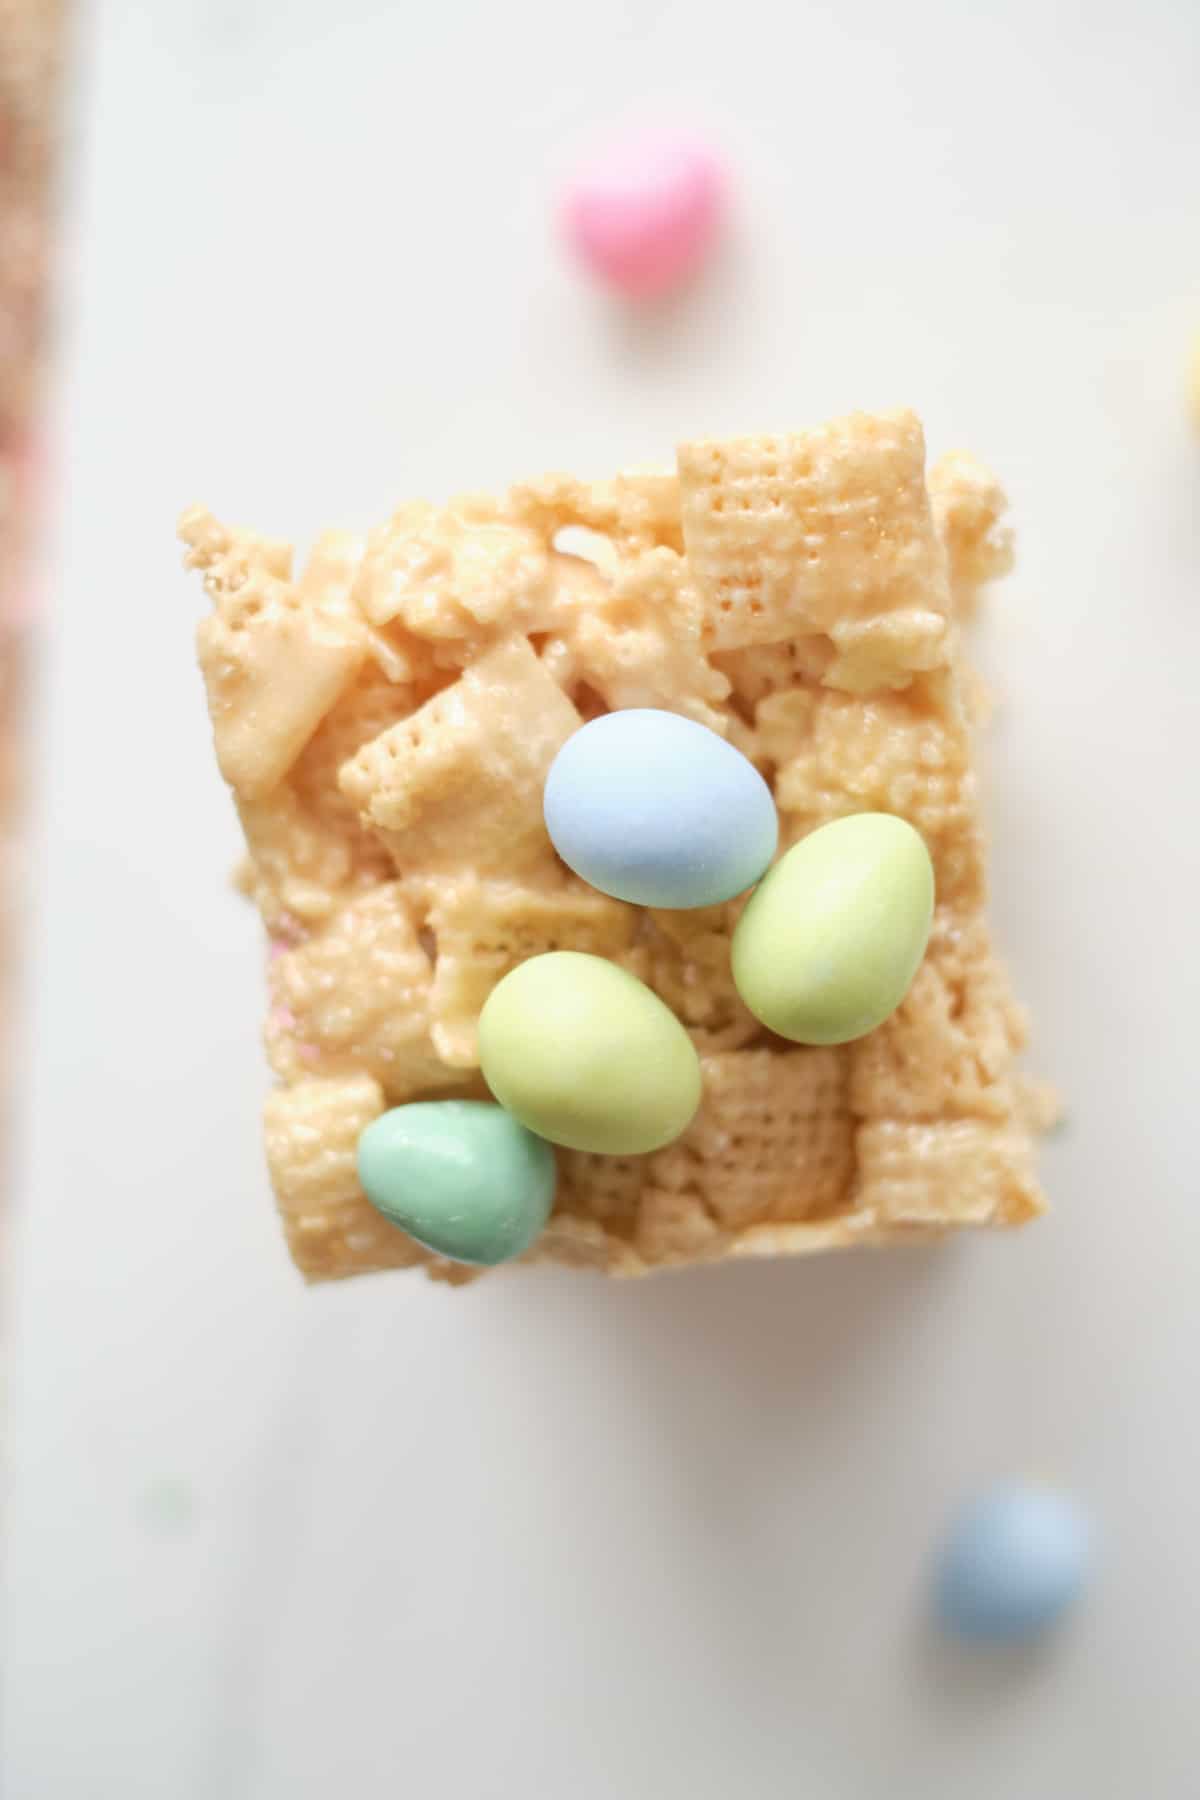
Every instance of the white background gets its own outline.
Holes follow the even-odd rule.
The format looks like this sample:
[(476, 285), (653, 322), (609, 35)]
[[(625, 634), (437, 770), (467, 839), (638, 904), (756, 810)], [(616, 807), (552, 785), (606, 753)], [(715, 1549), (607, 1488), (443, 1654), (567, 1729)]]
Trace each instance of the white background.
[[(1194, 1163), (1199, 458), (1183, 404), (1184, 357), (1200, 318), (1195, 4), (709, 0), (436, 0), (109, 0), (84, 17), (75, 71), (54, 444), (62, 475), (49, 567), (31, 914), (33, 1019), (9, 1285), (11, 1402), (5, 1792), (7, 1800), (494, 1800), (513, 1795), (581, 1800), (1182, 1800), (1197, 1793), (1199, 1206)], [(305, 1292), (282, 1253), (259, 1157), (261, 935), (224, 883), (236, 832), (212, 763), (190, 635), (203, 598), (179, 571), (171, 524), (186, 501), (303, 541), (323, 523), (368, 524), (400, 497), (490, 484), (559, 464), (591, 473), (663, 456), (682, 434), (804, 425), (835, 412), (903, 402), (923, 412), (933, 452), (965, 442), (1003, 473), (1020, 523), (1020, 571), (996, 596), (988, 653), (1005, 697), (990, 743), (997, 927), (1038, 1020), (1034, 1059), (1069, 1095), (1071, 1121), (1044, 1159), (1054, 1216), (1022, 1235), (937, 1249), (670, 1277), (630, 1288), (557, 1272), (508, 1274), (456, 1294), (398, 1275)], [(666, 112), (712, 128), (738, 172), (737, 229), (719, 268), (687, 301), (637, 322), (618, 317), (561, 266), (548, 211), (558, 174), (600, 127)], [(923, 1559), (945, 1512), (982, 1479), (1027, 1471), (1058, 1478), (1094, 1506), (1106, 1545), (1098, 1581), (1074, 1627), (1042, 1656), (998, 1660), (946, 1652), (923, 1625)]]

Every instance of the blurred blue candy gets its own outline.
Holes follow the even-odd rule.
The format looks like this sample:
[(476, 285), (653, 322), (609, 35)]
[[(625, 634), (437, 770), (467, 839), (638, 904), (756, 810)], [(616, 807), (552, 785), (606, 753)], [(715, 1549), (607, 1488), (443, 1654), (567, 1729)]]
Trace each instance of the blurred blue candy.
[(967, 1506), (953, 1523), (938, 1559), (935, 1578), (935, 1608), (943, 1625), (958, 1636), (979, 1641), (1013, 1642), (1030, 1639), (1052, 1626), (1079, 1595), (1089, 1569), (1092, 1545), (1091, 1525), (1081, 1509), (1069, 1497), (1041, 1487), (1006, 1484), (989, 1490)]
[(673, 713), (652, 709), (627, 709), (604, 715), (581, 727), (558, 752), (545, 784), (544, 809), (547, 828), (560, 857), (581, 877), (602, 892), (631, 903), (670, 909), (696, 908), (728, 900), (761, 879), (778, 845), (778, 818), (770, 788), (746, 757), (710, 729)]

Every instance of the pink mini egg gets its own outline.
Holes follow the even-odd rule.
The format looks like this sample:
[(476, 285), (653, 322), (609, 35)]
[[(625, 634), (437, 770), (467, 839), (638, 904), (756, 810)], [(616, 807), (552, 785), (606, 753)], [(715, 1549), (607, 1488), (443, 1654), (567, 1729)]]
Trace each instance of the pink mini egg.
[(567, 240), (579, 260), (593, 275), (628, 296), (645, 297), (663, 292), (693, 272), (712, 246), (723, 212), (725, 181), (720, 160), (704, 142), (688, 134), (659, 132), (637, 134), (612, 144), (570, 182), (563, 198), (563, 219)]

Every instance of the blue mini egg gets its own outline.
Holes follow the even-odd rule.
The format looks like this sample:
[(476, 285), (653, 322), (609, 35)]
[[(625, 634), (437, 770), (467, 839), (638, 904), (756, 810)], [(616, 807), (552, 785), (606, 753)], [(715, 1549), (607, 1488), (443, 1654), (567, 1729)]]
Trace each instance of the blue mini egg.
[(629, 709), (604, 715), (585, 725), (566, 742), (554, 760), (544, 788), (545, 823), (556, 850), (569, 867), (598, 890), (630, 903), (669, 909), (698, 908), (728, 900), (761, 879), (778, 845), (778, 818), (770, 788), (747, 758), (713, 731), (679, 715), (655, 709)]
[(959, 1637), (980, 1641), (1014, 1642), (1031, 1639), (1052, 1626), (1079, 1596), (1091, 1561), (1092, 1535), (1088, 1518), (1070, 1498), (1046, 1488), (1007, 1484), (991, 1489), (969, 1504), (953, 1523), (936, 1564), (935, 1606), (942, 1625)]

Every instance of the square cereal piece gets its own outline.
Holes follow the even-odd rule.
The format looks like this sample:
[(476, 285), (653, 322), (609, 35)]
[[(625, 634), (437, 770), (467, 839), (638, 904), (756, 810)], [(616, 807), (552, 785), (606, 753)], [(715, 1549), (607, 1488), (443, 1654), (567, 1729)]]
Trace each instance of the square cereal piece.
[(330, 709), (281, 782), (265, 797), (237, 802), (248, 851), (238, 883), (257, 905), (271, 934), (290, 943), (330, 917), (351, 895), (394, 874), (390, 857), (380, 839), (362, 825), (355, 807), (343, 796), (338, 785), (338, 770), (361, 746), (410, 713), (428, 696), (423, 683), (391, 681), (370, 658)]
[[(265, 1107), (268, 1164), (293, 1258), (309, 1280), (412, 1265), (457, 1284), (479, 1273), (433, 1257), (371, 1209), (355, 1175), (358, 1133), (389, 1104), (487, 1094), (478, 1067), (478, 1013), (496, 981), (524, 958), (563, 948), (612, 959), (647, 983), (685, 1026), (700, 1057), (704, 1090), (696, 1117), (678, 1141), (651, 1155), (609, 1157), (558, 1150), (555, 1211), (526, 1259), (631, 1276), (686, 1263), (935, 1238), (960, 1227), (1020, 1225), (1043, 1207), (1033, 1170), (1034, 1140), (1054, 1114), (1047, 1089), (1017, 1067), (1027, 1028), (990, 940), (962, 622), (1012, 556), (1004, 495), (988, 471), (958, 452), (926, 474), (920, 425), (908, 413), (851, 417), (797, 435), (684, 446), (675, 474), (631, 474), (598, 484), (552, 475), (499, 497), (401, 505), (365, 540), (327, 533), (297, 580), (285, 546), (189, 513), (183, 534), (216, 610), (199, 635), (219, 762), (234, 791), (249, 850), (242, 880), (273, 940), (268, 1048), (279, 1083)], [(592, 890), (558, 862), (543, 824), (542, 786), (556, 751), (586, 718), (646, 704), (702, 721), (746, 754), (772, 786), (784, 847), (827, 821), (871, 809), (902, 815), (923, 835), (934, 864), (938, 903), (926, 957), (903, 1003), (876, 1031), (850, 1046), (814, 1050), (778, 1040), (747, 1011), (733, 984), (729, 946), (742, 903), (678, 912), (629, 906)]]
[(944, 1230), (963, 1226), (1012, 1225), (1026, 1222), (1042, 1210), (1043, 1204), (1032, 1166), (1031, 1139), (1016, 1115), (1004, 1123), (964, 1118), (917, 1123), (892, 1119), (866, 1122), (859, 1129), (856, 1141), (857, 1174), (855, 1198), (856, 1208), (878, 1226)]
[(341, 769), (341, 790), (358, 808), (364, 823), (382, 838), (401, 873), (447, 875), (460, 871), (516, 874), (549, 861), (553, 854), (542, 816), (542, 790), (553, 756), (581, 722), (575, 708), (545, 670), (527, 638), (508, 639), (469, 666), (459, 678), (410, 716), (366, 745)]
[(443, 1062), (453, 1069), (478, 1068), (478, 1023), (480, 1011), (495, 985), (514, 966), (532, 956), (568, 949), (614, 959), (630, 945), (638, 918), (635, 909), (572, 880), (536, 889), (509, 883), (482, 881), (472, 875), (440, 887), (425, 923), (435, 942), (435, 968), (429, 1000), (433, 1043)]
[(356, 859), (369, 861), (386, 875), (391, 872), (390, 860), (378, 837), (363, 825), (356, 806), (343, 794), (339, 785), (340, 770), (362, 747), (411, 714), (451, 679), (396, 679), (385, 673), (373, 655), (333, 706), (297, 758), (287, 778), (306, 813), (356, 846)]
[(180, 533), (191, 548), (190, 565), (203, 571), (215, 604), (213, 613), (201, 622), (197, 634), (198, 654), (206, 683), (217, 757), (222, 774), (240, 798), (251, 801), (265, 796), (278, 784), (335, 701), (357, 674), (367, 654), (367, 628), (348, 602), (357, 552), (341, 533), (316, 547), (313, 570), (297, 585), (278, 572), (285, 564), (277, 546), (264, 552), (249, 535), (228, 531), (201, 509), (194, 509), (181, 520)]
[(719, 1227), (729, 1232), (754, 1223), (784, 1219), (798, 1220), (837, 1210), (846, 1200), (854, 1170), (853, 1147), (854, 1123), (847, 1101), (847, 1060), (845, 1050), (790, 1046), (785, 1049), (740, 1049), (703, 1058), (704, 1095), (698, 1115), (681, 1139), (653, 1156), (650, 1177), (653, 1188), (674, 1194), (692, 1194)]
[(879, 685), (903, 686), (914, 671), (936, 667), (945, 660), (949, 591), (925, 482), (923, 433), (915, 416), (906, 412), (874, 417), (858, 414), (805, 434), (687, 445), (680, 450), (681, 508), (688, 563), (707, 606), (706, 639), (713, 650), (730, 650), (817, 634), (827, 637), (835, 652), (824, 680), (858, 693)]
[(905, 818), (923, 835), (933, 860), (939, 900), (973, 910), (984, 897), (983, 851), (968, 723), (956, 682), (949, 672), (918, 678), (903, 694), (885, 690), (862, 698), (812, 687), (776, 694), (759, 703), (755, 716), (758, 750), (775, 766), (775, 793), (785, 840), (789, 844), (832, 819), (863, 811), (890, 812)]
[(797, 1221), (838, 1212), (846, 1205), (854, 1172), (854, 1122), (846, 1098), (847, 1064), (845, 1051), (790, 1047), (778, 1053), (764, 1048), (734, 1051), (703, 1057), (704, 1094), (696, 1119), (677, 1142), (646, 1158), (614, 1158), (575, 1152), (560, 1154), (564, 1208), (601, 1219), (614, 1235), (629, 1239), (632, 1253), (646, 1267), (724, 1254), (743, 1228), (778, 1219)]
[(647, 1160), (639, 1156), (616, 1157), (564, 1149), (558, 1152), (559, 1174), (558, 1208), (566, 1213), (597, 1221), (613, 1240), (631, 1240), (637, 1226), (647, 1175)]
[(984, 920), (978, 916), (963, 920), (944, 906), (936, 914), (925, 960), (899, 1009), (867, 1038), (851, 1046), (850, 1104), (859, 1118), (922, 1121), (939, 1118), (977, 1118), (1002, 1123), (1014, 1113), (1013, 1058), (1024, 1046), (1027, 1022), (1013, 1000), (1006, 976), (995, 957)]

